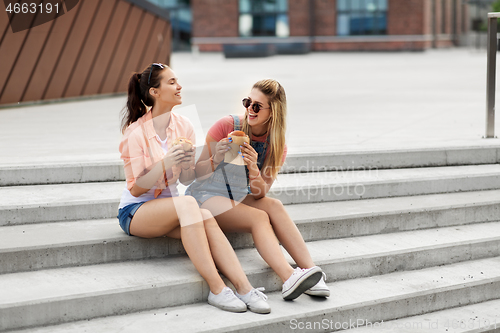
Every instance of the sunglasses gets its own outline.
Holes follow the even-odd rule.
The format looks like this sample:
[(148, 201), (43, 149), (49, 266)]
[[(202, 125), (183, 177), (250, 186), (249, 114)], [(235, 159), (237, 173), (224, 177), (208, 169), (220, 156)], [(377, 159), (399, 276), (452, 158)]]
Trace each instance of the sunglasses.
[(150, 85), (151, 77), (153, 71), (153, 67), (158, 67), (156, 68), (164, 69), (166, 66), (160, 63), (153, 63), (151, 66), (151, 67), (148, 79), (148, 86)]
[(249, 107), (255, 114), (259, 113), (261, 109), (268, 109), (271, 107), (263, 108), (261, 104), (255, 103), (252, 104), (252, 100), (249, 98), (244, 98), (242, 101), (244, 107), (248, 109)]

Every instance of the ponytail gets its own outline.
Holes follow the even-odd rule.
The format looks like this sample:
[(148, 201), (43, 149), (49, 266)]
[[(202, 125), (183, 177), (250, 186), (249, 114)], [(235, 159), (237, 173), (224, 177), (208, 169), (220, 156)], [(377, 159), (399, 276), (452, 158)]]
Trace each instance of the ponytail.
[(149, 90), (151, 87), (158, 88), (162, 79), (161, 70), (153, 70), (153, 68), (158, 68), (150, 64), (142, 73), (134, 73), (131, 77), (128, 86), (128, 97), (126, 106), (122, 113), (121, 129), (123, 134), (127, 127), (136, 121), (145, 114), (146, 114), (147, 110), (146, 106), (154, 106), (154, 98), (150, 95)]

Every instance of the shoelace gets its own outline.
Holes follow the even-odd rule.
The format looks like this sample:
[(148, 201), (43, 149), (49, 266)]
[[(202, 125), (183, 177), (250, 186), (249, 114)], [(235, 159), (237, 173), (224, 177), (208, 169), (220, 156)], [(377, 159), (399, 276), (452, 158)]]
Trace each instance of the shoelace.
[(296, 268), (295, 268), (293, 273), (291, 274), (294, 275), (295, 275), (303, 273), (306, 269), (305, 269), (298, 267)]
[(223, 291), (224, 293), (224, 297), (229, 298), (234, 298), (234, 292), (230, 289), (228, 288)]
[(258, 287), (260, 288), (255, 288), (253, 289), (253, 293), (257, 295), (259, 297), (265, 300), (266, 302), (268, 298), (268, 297), (262, 292), (266, 290), (265, 289), (264, 287)]
[(326, 274), (325, 272), (322, 272), (322, 275), (325, 282), (326, 282), (327, 279)]

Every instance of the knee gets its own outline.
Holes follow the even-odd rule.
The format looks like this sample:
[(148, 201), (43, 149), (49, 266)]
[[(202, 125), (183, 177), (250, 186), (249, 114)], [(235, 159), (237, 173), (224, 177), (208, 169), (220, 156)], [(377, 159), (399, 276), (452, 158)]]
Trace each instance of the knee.
[(268, 204), (274, 209), (284, 209), (284, 207), (282, 203), (279, 199), (272, 198), (268, 198), (270, 203)]
[(174, 200), (175, 208), (178, 210), (188, 212), (192, 212), (200, 209), (197, 202), (195, 198), (191, 196), (184, 196), (182, 197), (178, 197), (178, 198), (175, 202)]
[(200, 209), (200, 210), (203, 220), (205, 228), (209, 228), (218, 227), (218, 223), (217, 222), (210, 211), (206, 209)]
[(205, 209), (200, 209), (200, 211), (204, 220), (213, 219), (213, 215), (212, 214), (209, 210)]
[(252, 213), (251, 215), (253, 220), (252, 225), (252, 227), (262, 228), (262, 227), (266, 228), (271, 227), (270, 219), (268, 214), (264, 211), (259, 209), (255, 209)]
[(284, 207), (282, 203), (279, 199), (269, 198), (270, 197), (265, 197), (264, 200), (265, 211), (269, 213), (280, 211), (284, 210)]

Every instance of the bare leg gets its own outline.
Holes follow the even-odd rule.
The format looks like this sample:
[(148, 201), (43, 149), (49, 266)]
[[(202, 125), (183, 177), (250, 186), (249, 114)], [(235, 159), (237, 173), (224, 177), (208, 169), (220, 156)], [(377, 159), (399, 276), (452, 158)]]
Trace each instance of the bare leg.
[(243, 270), (234, 250), (225, 235), (220, 228), (215, 219), (209, 211), (205, 209), (201, 209), (205, 225), (206, 232), (211, 251), (216, 265), (220, 272), (231, 281), (239, 294), (242, 295), (246, 294), (253, 289), (246, 275)]
[(276, 199), (265, 197), (257, 200), (250, 196), (247, 196), (242, 203), (255, 208), (265, 211), (268, 215), (275, 233), (278, 239), (300, 268), (310, 268), (315, 266), (304, 240), (297, 227), (280, 201)]
[(269, 220), (267, 213), (261, 210), (246, 205), (241, 203), (236, 205), (234, 208), (224, 211), (226, 207), (231, 207), (231, 203), (229, 199), (222, 197), (212, 197), (203, 204), (202, 207), (212, 212), (222, 230), (226, 232), (242, 232), (251, 233), (256, 247), (262, 257), (284, 282), (292, 275), (293, 269), (285, 258)]
[[(216, 268), (210, 249), (204, 226), (202, 223), (203, 219), (201, 212), (195, 199), (189, 196), (181, 197), (157, 199), (149, 201), (142, 205), (135, 214), (131, 222), (130, 229), (131, 234), (139, 237), (148, 238), (160, 237), (167, 235), (172, 236), (179, 235), (180, 228), (180, 237), (187, 253), (197, 270), (207, 282), (212, 293), (219, 294), (225, 286), (225, 285)], [(184, 226), (179, 228), (180, 221)]]

